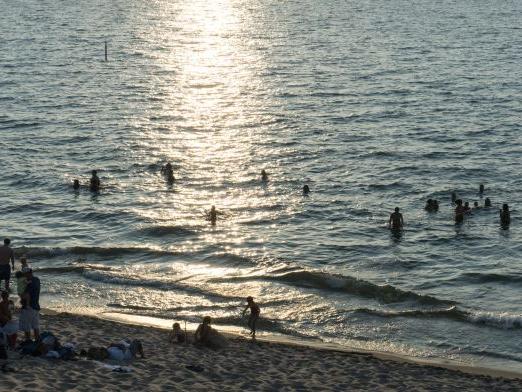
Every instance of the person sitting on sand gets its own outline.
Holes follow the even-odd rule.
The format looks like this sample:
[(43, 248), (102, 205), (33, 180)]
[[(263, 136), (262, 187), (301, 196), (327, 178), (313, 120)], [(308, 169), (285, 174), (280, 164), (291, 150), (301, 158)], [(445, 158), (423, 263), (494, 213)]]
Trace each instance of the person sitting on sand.
[(244, 310), (242, 315), (244, 316), (247, 310), (250, 309), (250, 315), (248, 321), (248, 325), (251, 331), (250, 334), (255, 340), (256, 328), (256, 323), (259, 318), (260, 312), (260, 307), (254, 302), (253, 297), (249, 296), (246, 300), (247, 300), (247, 304)]
[(92, 176), (90, 180), (90, 190), (93, 192), (99, 192), (100, 188), (100, 180), (98, 176), (97, 177), (97, 172), (96, 170), (92, 170)]
[(398, 211), (400, 211), (399, 207), (396, 207), (394, 211), (390, 216), (389, 220), (388, 225), (392, 230), (401, 230), (403, 227), (404, 222), (403, 221), (403, 217), (401, 213)]
[(169, 335), (169, 342), (172, 343), (183, 343), (187, 340), (186, 339), (185, 333), (181, 330), (180, 324), (176, 322), (177, 323), (173, 323), (172, 330)]
[(14, 349), (16, 345), (18, 327), (18, 323), (14, 321), (12, 316), (11, 305), (12, 301), (9, 300), (9, 293), (6, 291), (2, 291), (1, 295), (0, 308), (0, 332), (3, 332), (7, 337), (7, 341), (10, 348)]
[(502, 226), (509, 226), (510, 222), (510, 213), (508, 204), (504, 203), (502, 208), (499, 212), (500, 216), (500, 221)]
[(205, 345), (206, 346), (210, 344), (210, 337), (212, 329), (210, 325), (211, 323), (211, 317), (209, 316), (204, 316), (202, 322), (198, 327), (195, 333), (194, 337), (197, 344)]
[(455, 223), (458, 224), (462, 223), (464, 220), (464, 216), (465, 210), (463, 204), (462, 206), (462, 201), (463, 200), (459, 199), (455, 201), (457, 205), (455, 209)]

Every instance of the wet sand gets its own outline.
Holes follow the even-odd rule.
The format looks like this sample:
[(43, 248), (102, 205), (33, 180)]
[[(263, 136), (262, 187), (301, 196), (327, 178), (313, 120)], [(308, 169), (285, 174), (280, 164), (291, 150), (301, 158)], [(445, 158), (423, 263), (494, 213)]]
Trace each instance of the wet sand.
[[(411, 362), (389, 355), (351, 352), (262, 340), (254, 342), (239, 336), (227, 335), (229, 343), (226, 348), (215, 350), (198, 348), (190, 344), (172, 345), (168, 343), (168, 331), (158, 328), (120, 323), (93, 317), (62, 313), (42, 315), (42, 330), (48, 330), (57, 335), (62, 343), (77, 342), (79, 349), (91, 346), (104, 346), (126, 337), (143, 340), (146, 359), (137, 359), (128, 364), (132, 371), (128, 373), (118, 373), (104, 367), (101, 362), (84, 359), (68, 361), (29, 357), (20, 358), (19, 354), (10, 352), (9, 365), (17, 371), (9, 374), (0, 372), (1, 391), (38, 391), (45, 390), (68, 391), (215, 391), (345, 391), (352, 390), (393, 391), (453, 391), (457, 390), (482, 391), (511, 391), (522, 390), (522, 379), (509, 378), (510, 374), (491, 371), (487, 374), (473, 374), (469, 372), (481, 373), (481, 369), (473, 368), (450, 369), (442, 367)], [(199, 365), (202, 369), (201, 373), (188, 369), (189, 365)]]

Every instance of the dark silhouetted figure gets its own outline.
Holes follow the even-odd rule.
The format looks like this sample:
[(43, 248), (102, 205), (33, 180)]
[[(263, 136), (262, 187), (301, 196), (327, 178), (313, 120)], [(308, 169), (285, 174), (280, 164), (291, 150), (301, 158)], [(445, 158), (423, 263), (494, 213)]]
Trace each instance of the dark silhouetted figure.
[(99, 192), (100, 188), (100, 180), (98, 176), (97, 177), (97, 172), (96, 170), (92, 170), (92, 176), (90, 180), (90, 191), (95, 192)]
[(404, 224), (402, 214), (398, 211), (400, 211), (399, 207), (396, 207), (393, 212), (390, 216), (388, 224), (391, 229), (394, 230), (398, 230), (402, 229)]
[(268, 175), (264, 169), (261, 172), (261, 178), (262, 182), (268, 182)]
[(470, 213), (471, 209), (469, 205), (469, 202), (465, 202), (464, 205), (464, 212), (466, 213)]
[(428, 199), (424, 209), (429, 212), (437, 212), (439, 208), (439, 204), (437, 200), (432, 199)]
[(465, 208), (464, 207), (461, 199), (459, 199), (455, 202), (457, 205), (455, 209), (455, 223), (458, 224), (463, 223), (464, 219)]
[(249, 296), (246, 300), (247, 300), (247, 304), (243, 312), (243, 316), (244, 316), (247, 310), (250, 309), (250, 315), (248, 321), (248, 325), (251, 331), (250, 334), (255, 340), (256, 330), (256, 323), (259, 318), (260, 312), (260, 308), (256, 302), (255, 304), (253, 297)]
[(452, 203), (455, 203), (457, 199), (457, 195), (456, 192), (452, 192), (451, 197)]
[(310, 193), (310, 189), (308, 185), (304, 185), (303, 188), (303, 195), (305, 195), (305, 196), (309, 194)]
[(479, 193), (482, 194), (484, 193), (484, 189), (485, 189), (483, 184), (480, 184), (479, 189)]
[(164, 175), (168, 182), (174, 182), (175, 178), (174, 177), (172, 165), (169, 161), (163, 168), (162, 166), (161, 173)]
[(78, 179), (75, 179), (73, 182), (73, 189), (75, 190), (79, 190), (80, 187), (80, 183)]
[(478, 202), (476, 201), (475, 200), (473, 209), (479, 209), (480, 207)]
[(508, 204), (504, 203), (501, 210), (500, 211), (500, 222), (502, 226), (509, 226), (510, 222), (510, 213)]
[(217, 220), (217, 212), (215, 206), (212, 206), (210, 211), (208, 215), (208, 220), (212, 223), (210, 224), (215, 225)]
[(490, 207), (492, 206), (490, 198), (486, 198), (485, 201), (485, 202), (484, 206), (486, 207)]

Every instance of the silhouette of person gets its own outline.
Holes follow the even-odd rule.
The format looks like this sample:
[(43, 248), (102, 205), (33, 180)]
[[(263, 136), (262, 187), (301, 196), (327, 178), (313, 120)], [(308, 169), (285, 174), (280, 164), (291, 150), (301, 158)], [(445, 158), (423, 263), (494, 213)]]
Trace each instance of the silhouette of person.
[(215, 225), (217, 220), (217, 212), (215, 206), (212, 206), (210, 211), (208, 215), (208, 220), (212, 223), (210, 224)]
[(261, 174), (261, 180), (264, 182), (268, 182), (268, 175), (264, 169), (262, 169)]
[(500, 215), (500, 221), (502, 226), (509, 226), (510, 222), (510, 213), (508, 204), (504, 203), (501, 210), (499, 211)]
[(310, 193), (310, 189), (308, 185), (305, 184), (303, 187), (303, 195), (305, 195), (305, 196), (309, 194)]
[(459, 199), (455, 201), (457, 205), (455, 209), (455, 223), (458, 224), (462, 223), (464, 221), (464, 217), (465, 209), (462, 203), (462, 201), (463, 200)]
[(98, 176), (97, 177), (97, 172), (96, 170), (92, 170), (92, 176), (90, 180), (90, 190), (93, 192), (98, 192), (100, 189), (100, 180)]
[(403, 225), (404, 225), (403, 218), (402, 214), (398, 211), (400, 211), (399, 207), (396, 207), (393, 212), (390, 216), (388, 224), (391, 229), (394, 230), (398, 230), (402, 229)]
[(78, 179), (74, 179), (73, 184), (73, 189), (75, 190), (79, 190), (80, 186), (80, 183)]

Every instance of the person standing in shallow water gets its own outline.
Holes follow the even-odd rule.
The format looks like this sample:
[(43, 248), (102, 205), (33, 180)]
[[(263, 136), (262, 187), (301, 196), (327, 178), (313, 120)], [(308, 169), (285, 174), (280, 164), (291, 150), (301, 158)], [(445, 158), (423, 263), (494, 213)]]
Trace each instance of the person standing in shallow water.
[(307, 196), (310, 192), (310, 190), (309, 186), (305, 184), (303, 187), (303, 195)]
[(80, 183), (78, 179), (74, 179), (73, 184), (73, 189), (75, 190), (79, 190), (80, 186)]
[(210, 224), (215, 225), (217, 220), (217, 212), (215, 206), (212, 206), (210, 211), (208, 214), (208, 220), (212, 223)]
[(261, 178), (262, 182), (268, 182), (268, 175), (264, 169), (261, 172)]
[(459, 199), (455, 201), (457, 205), (455, 209), (455, 223), (458, 224), (462, 223), (464, 220), (464, 214), (466, 210), (465, 209), (462, 203), (462, 201), (463, 200)]
[[(8, 238), (4, 238), (4, 245), (0, 247), (0, 286), (3, 279), (5, 282), (5, 290), (9, 293), (11, 270), (15, 269), (15, 264), (14, 251), (10, 246), (11, 240)], [(9, 264), (11, 261), (12, 269)]]
[(256, 336), (256, 324), (260, 314), (260, 308), (256, 302), (255, 304), (253, 297), (249, 296), (246, 300), (247, 300), (247, 304), (244, 310), (243, 311), (243, 316), (244, 316), (247, 310), (250, 309), (250, 315), (248, 321), (248, 325), (251, 331), (250, 333), (251, 334), (254, 340)]
[(98, 192), (100, 188), (100, 180), (98, 176), (97, 177), (97, 172), (96, 170), (92, 170), (92, 176), (90, 180), (90, 190), (93, 192)]
[(401, 213), (398, 211), (400, 211), (399, 207), (396, 207), (394, 211), (390, 216), (388, 224), (390, 229), (395, 230), (401, 230), (403, 227), (404, 222), (403, 221), (403, 217)]
[(508, 204), (504, 203), (502, 208), (499, 212), (500, 216), (500, 222), (502, 226), (509, 226), (510, 222), (510, 213)]

